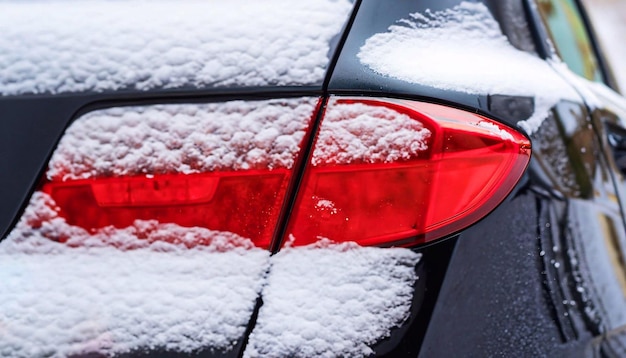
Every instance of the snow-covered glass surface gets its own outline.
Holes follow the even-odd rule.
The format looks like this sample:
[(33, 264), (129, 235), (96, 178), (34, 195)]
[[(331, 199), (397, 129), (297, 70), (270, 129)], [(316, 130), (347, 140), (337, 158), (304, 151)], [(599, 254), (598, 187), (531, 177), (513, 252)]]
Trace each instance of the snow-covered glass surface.
[(317, 99), (313, 98), (257, 101), (236, 101), (206, 104), (181, 104), (128, 107), (118, 107), (91, 112), (77, 119), (66, 131), (50, 161), (47, 177), (52, 180), (82, 179), (96, 177), (149, 174), (178, 173), (190, 174), (221, 170), (276, 169), (280, 168), (291, 169), (310, 120), (314, 114)]
[(431, 133), (423, 124), (407, 115), (386, 107), (335, 99), (331, 99), (325, 113), (312, 158), (312, 165), (329, 164), (372, 163), (389, 163), (417, 158), (420, 152), (426, 151)]
[(442, 11), (429, 11), (411, 14), (405, 18), (400, 19), (385, 32), (375, 34), (365, 41), (357, 56), (361, 62), (379, 74), (410, 82), (447, 90), (454, 90), (474, 94), (498, 94), (534, 97), (535, 110), (530, 119), (518, 123), (529, 133), (534, 132), (546, 117), (551, 107), (562, 99), (576, 99), (577, 95), (546, 61), (514, 47), (502, 32), (499, 25), (484, 4), (464, 1), (455, 7)]
[(161, 0), (155, 1), (74, 1), (70, 0), (38, 1), (7, 0), (0, 3), (0, 95), (97, 91), (109, 91), (121, 89), (143, 90), (178, 88), (204, 88), (224, 86), (304, 85), (321, 83), (329, 60), (330, 40), (339, 33), (353, 5), (348, 0), (306, 0), (302, 1), (272, 0), (253, 2), (243, 0), (211, 1), (192, 0), (188, 1)]

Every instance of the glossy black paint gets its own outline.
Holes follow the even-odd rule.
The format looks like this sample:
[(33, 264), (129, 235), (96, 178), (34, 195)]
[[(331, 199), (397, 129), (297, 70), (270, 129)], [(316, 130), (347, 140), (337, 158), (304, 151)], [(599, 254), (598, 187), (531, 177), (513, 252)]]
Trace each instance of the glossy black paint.
[(420, 355), (425, 357), (454, 356), (460, 355), (467, 356), (568, 356), (585, 343), (564, 344), (558, 325), (554, 321), (553, 308), (541, 283), (545, 279), (538, 253), (538, 236), (530, 229), (537, 226), (538, 199), (525, 187), (515, 198), (505, 203), (482, 222), (461, 234), (447, 273)]
[(422, 323), (429, 321), (438, 298), (440, 289), (452, 252), (456, 245), (458, 236), (415, 250), (423, 255), (416, 268), (416, 272), (419, 278), (415, 284), (415, 288), (411, 314), (404, 325), (393, 330), (390, 337), (384, 339), (372, 347), (377, 356), (383, 357), (416, 356), (420, 350), (428, 326)]
[[(533, 160), (525, 182), (521, 183), (514, 195), (480, 223), (463, 232), (459, 237), (421, 353), (424, 356), (448, 356), (463, 353), (472, 356), (579, 356), (588, 354), (592, 338), (601, 332), (602, 315), (590, 315), (588, 310), (595, 310), (594, 288), (581, 292), (578, 288), (584, 285), (579, 281), (584, 270), (575, 264), (586, 260), (577, 240), (595, 240), (601, 237), (583, 237), (570, 216), (575, 207), (581, 208), (590, 223), (606, 210), (607, 202), (614, 193), (610, 173), (593, 132), (584, 122), (570, 135), (563, 132), (559, 122), (571, 118), (563, 118), (555, 115), (548, 119), (533, 140)], [(582, 142), (591, 147), (587, 153), (575, 152), (582, 147), (576, 144), (576, 138), (583, 138)], [(550, 173), (558, 164), (554, 159), (569, 158), (557, 173)], [(605, 183), (606, 192), (594, 193), (592, 187)], [(615, 223), (615, 230), (624, 230), (620, 221)], [(443, 344), (451, 337), (455, 337), (453, 344)], [(619, 215), (619, 207), (615, 206), (613, 214)], [(582, 120), (587, 112), (580, 110)], [(576, 162), (589, 165), (577, 166)]]
[(361, 1), (357, 16), (339, 56), (328, 85), (328, 91), (332, 94), (386, 96), (406, 97), (417, 99), (427, 99), (460, 107), (476, 109), (483, 111), (488, 111), (488, 101), (486, 96), (449, 91), (409, 83), (380, 75), (360, 63), (357, 56), (360, 49), (366, 39), (377, 33), (384, 32), (399, 19), (415, 12), (424, 11), (429, 8), (433, 10), (445, 9), (459, 3), (455, 0), (437, 1), (366, 1)]

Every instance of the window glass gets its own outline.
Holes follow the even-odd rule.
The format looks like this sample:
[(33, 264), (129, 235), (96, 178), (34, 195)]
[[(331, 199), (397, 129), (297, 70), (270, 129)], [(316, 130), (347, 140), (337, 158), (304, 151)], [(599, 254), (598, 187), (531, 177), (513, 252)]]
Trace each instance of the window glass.
[(587, 32), (579, 10), (573, 0), (538, 0), (539, 10), (548, 30), (559, 55), (572, 71), (590, 80), (602, 82), (602, 76), (599, 69), (598, 62), (595, 56), (589, 35)]

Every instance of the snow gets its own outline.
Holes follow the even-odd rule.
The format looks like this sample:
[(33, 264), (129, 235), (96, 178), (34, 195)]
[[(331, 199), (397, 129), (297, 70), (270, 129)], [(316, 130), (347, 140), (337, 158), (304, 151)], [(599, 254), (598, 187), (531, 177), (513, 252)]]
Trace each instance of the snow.
[(71, 0), (35, 1), (7, 0), (0, 3), (0, 95), (14, 95), (28, 93), (96, 92), (124, 89), (146, 90), (188, 87), (201, 88), (220, 86), (304, 85), (321, 83), (329, 60), (330, 40), (339, 33), (353, 6), (348, 0), (267, 0), (259, 3), (242, 0), (220, 1), (191, 0), (182, 2), (171, 0), (143, 1), (75, 1)]
[[(65, 180), (112, 176), (175, 173), (199, 173), (220, 170), (235, 170), (293, 168), (303, 137), (316, 108), (317, 98), (299, 98), (293, 99), (254, 101), (236, 101), (206, 104), (183, 104), (117, 107), (87, 113), (73, 122), (62, 138), (50, 161), (47, 177), (52, 180)], [(312, 164), (383, 163), (414, 159), (427, 149), (431, 132), (419, 121), (390, 108), (362, 103), (352, 103), (337, 99), (331, 99), (323, 121), (312, 159)]]
[(315, 147), (312, 159), (312, 165), (331, 164), (370, 163), (386, 163), (417, 158), (420, 152), (426, 151), (431, 133), (421, 122), (390, 108), (362, 103), (343, 102), (339, 99), (331, 99), (325, 113)]
[(135, 349), (154, 347), (168, 348), (187, 352), (204, 347), (228, 350), (242, 336), (254, 306), (267, 254), (260, 250), (247, 252), (209, 253), (198, 250), (188, 250), (177, 253), (166, 253), (147, 250), (120, 251), (110, 247), (74, 252), (67, 248), (57, 248), (58, 254), (0, 254), (0, 295), (3, 300), (0, 316), (2, 323), (0, 334), (0, 355), (7, 357), (65, 357), (69, 355), (93, 352), (105, 354), (122, 353)]
[(376, 34), (367, 39), (357, 55), (361, 62), (377, 73), (405, 81), (447, 90), (454, 90), (474, 94), (500, 94), (535, 97), (535, 110), (532, 117), (518, 124), (531, 135), (547, 116), (550, 109), (561, 99), (577, 99), (576, 94), (548, 63), (533, 55), (515, 48), (501, 31), (498, 24), (484, 4), (464, 1), (452, 8), (442, 11), (429, 11), (411, 14), (408, 18), (400, 19), (385, 32)]
[[(171, 224), (137, 223), (135, 228), (105, 230), (91, 236), (80, 229), (68, 225), (55, 215), (45, 194), (36, 193), (19, 225), (0, 245), (0, 299), (3, 303), (0, 308), (0, 355), (6, 357), (62, 357), (93, 352), (109, 355), (145, 348), (157, 347), (187, 352), (204, 347), (227, 350), (242, 336), (262, 286), (262, 278), (267, 268), (269, 253), (252, 245), (250, 241), (230, 233), (212, 232), (206, 229), (177, 227)], [(61, 235), (73, 235), (68, 245), (49, 240), (51, 232)], [(202, 236), (206, 244), (187, 247), (193, 236)], [(163, 242), (165, 235), (180, 237), (180, 242)], [(38, 219), (45, 219), (43, 225), (32, 227)], [(106, 236), (111, 239), (107, 246)]]
[(51, 159), (47, 175), (49, 179), (59, 180), (76, 179), (117, 175), (129, 175), (171, 173), (198, 173), (219, 170), (234, 170), (292, 168), (306, 130), (316, 108), (317, 98), (300, 98), (294, 99), (255, 101), (235, 101), (205, 104), (182, 104), (118, 107), (90, 112), (77, 119), (66, 131)]
[[(120, 229), (109, 227), (90, 232), (68, 224), (58, 215), (51, 197), (36, 191), (17, 226), (0, 245), (0, 355), (10, 357), (62, 357), (92, 353), (110, 355), (155, 348), (186, 352), (208, 347), (219, 350), (229, 350), (242, 337), (258, 296), (262, 294), (264, 301), (245, 356), (366, 356), (372, 352), (370, 346), (390, 334), (390, 330), (402, 324), (409, 314), (420, 255), (408, 249), (360, 247), (354, 243), (334, 244), (325, 239), (311, 246), (284, 249), (271, 258), (268, 251), (254, 247), (250, 240), (228, 232), (217, 232), (202, 228), (188, 228), (152, 221), (137, 221), (128, 228)], [(332, 202), (320, 202), (323, 206), (333, 208)], [(65, 244), (53, 240), (67, 237)]]
[(494, 122), (490, 122), (486, 121), (482, 120), (484, 121), (478, 121), (475, 125), (480, 128), (489, 131), (489, 132), (499, 136), (502, 140), (508, 140), (513, 141), (514, 139), (513, 135)]
[(284, 249), (272, 258), (272, 271), (263, 290), (263, 302), (255, 328), (250, 336), (244, 357), (355, 357), (372, 355), (373, 351), (369, 346), (381, 338), (389, 335), (391, 329), (401, 324), (409, 315), (413, 292), (413, 284), (417, 281), (415, 267), (421, 256), (407, 249), (363, 248), (351, 243), (334, 245), (321, 242), (314, 246)]

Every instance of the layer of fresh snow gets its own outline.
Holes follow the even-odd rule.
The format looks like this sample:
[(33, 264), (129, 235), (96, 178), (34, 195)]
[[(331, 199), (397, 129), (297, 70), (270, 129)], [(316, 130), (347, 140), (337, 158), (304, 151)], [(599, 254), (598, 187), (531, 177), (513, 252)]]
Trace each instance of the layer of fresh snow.
[(152, 1), (75, 1), (71, 0), (37, 1), (7, 0), (0, 3), (0, 94), (11, 95), (26, 93), (50, 93), (116, 90), (126, 88), (141, 90), (187, 87), (196, 88), (237, 85), (300, 85), (321, 83), (328, 63), (329, 42), (340, 32), (353, 6), (348, 0), (270, 0), (259, 2), (240, 0), (218, 1), (191, 0), (187, 1), (162, 0)]
[(244, 357), (362, 357), (374, 353), (369, 346), (389, 334), (391, 329), (401, 324), (409, 315), (413, 292), (413, 286), (416, 280), (415, 267), (421, 256), (407, 249), (362, 248), (352, 243), (326, 246), (322, 243), (313, 246), (285, 249), (272, 258), (271, 273), (263, 290), (263, 302), (255, 328), (250, 336)]
[(0, 331), (0, 355), (4, 357), (66, 357), (73, 354), (96, 352), (109, 355), (133, 350), (159, 347), (179, 351), (188, 351), (209, 347), (227, 350), (242, 336), (252, 312), (260, 285), (267, 254), (261, 250), (241, 252), (212, 253), (198, 250), (165, 253), (147, 250), (121, 251), (111, 248), (103, 248), (77, 251), (48, 241), (48, 245), (56, 245), (57, 254), (0, 253), (0, 296), (3, 302), (0, 312), (2, 327)]
[(292, 167), (309, 123), (315, 111), (317, 99), (312, 98), (257, 101), (236, 101), (207, 104), (183, 104), (118, 107), (91, 112), (77, 119), (68, 129), (62, 138), (50, 161), (47, 176), (51, 179), (76, 179), (102, 176), (170, 173), (195, 173), (221, 170), (271, 169)]
[(448, 90), (454, 90), (474, 94), (499, 94), (523, 96), (535, 97), (535, 111), (529, 119), (519, 123), (529, 134), (534, 132), (548, 115), (548, 111), (561, 99), (577, 99), (576, 94), (548, 63), (533, 55), (515, 48), (501, 31), (498, 24), (484, 4), (465, 1), (454, 7), (443, 11), (414, 13), (389, 27), (387, 32), (375, 34), (367, 40), (358, 53), (359, 60), (377, 73), (405, 81)]
[(329, 104), (324, 116), (313, 154), (312, 165), (331, 164), (368, 163), (384, 163), (413, 159), (428, 149), (428, 143), (431, 133), (421, 122), (390, 108), (360, 103), (343, 102), (333, 98)]
[[(160, 348), (187, 352), (206, 347), (227, 350), (243, 335), (261, 288), (269, 257), (269, 252), (254, 247), (248, 240), (229, 233), (214, 232), (197, 228), (190, 229), (151, 222), (137, 223), (135, 228), (120, 230), (108, 229), (108, 236), (113, 243), (106, 246), (106, 232), (91, 236), (57, 218), (44, 194), (35, 194), (20, 223), (0, 245), (0, 345), (0, 357), (62, 357), (93, 352), (109, 355), (140, 349)], [(74, 235), (68, 245), (55, 242), (46, 237), (68, 234)], [(204, 238), (206, 245), (187, 247), (193, 236)], [(180, 242), (169, 243), (161, 240), (178, 235)]]
[[(325, 241), (307, 247), (287, 248), (271, 258), (267, 251), (254, 247), (250, 240), (231, 233), (159, 223), (155, 221), (138, 221), (126, 229), (104, 228), (91, 233), (68, 224), (56, 212), (54, 202), (44, 193), (36, 192), (18, 225), (0, 245), (0, 353), (2, 357), (63, 357), (88, 353), (111, 355), (131, 351), (157, 349), (188, 352), (204, 348), (228, 350), (242, 337), (258, 296), (262, 294), (264, 301), (245, 356), (366, 356), (372, 352), (370, 346), (390, 334), (390, 330), (401, 324), (409, 315), (419, 255), (407, 249), (364, 248), (353, 244), (331, 244)], [(53, 239), (68, 239), (65, 244)]]
[[(119, 107), (94, 111), (80, 117), (71, 125), (63, 136), (49, 163), (48, 178), (54, 180), (82, 179), (115, 175), (130, 175), (176, 173), (198, 173), (219, 170), (234, 170), (292, 168), (299, 151), (303, 137), (316, 108), (316, 98), (255, 101), (236, 101), (207, 104), (183, 104)], [(426, 150), (431, 133), (421, 122), (389, 108), (361, 103), (348, 103), (332, 98), (325, 114), (312, 158), (312, 164), (382, 163), (413, 159)]]

